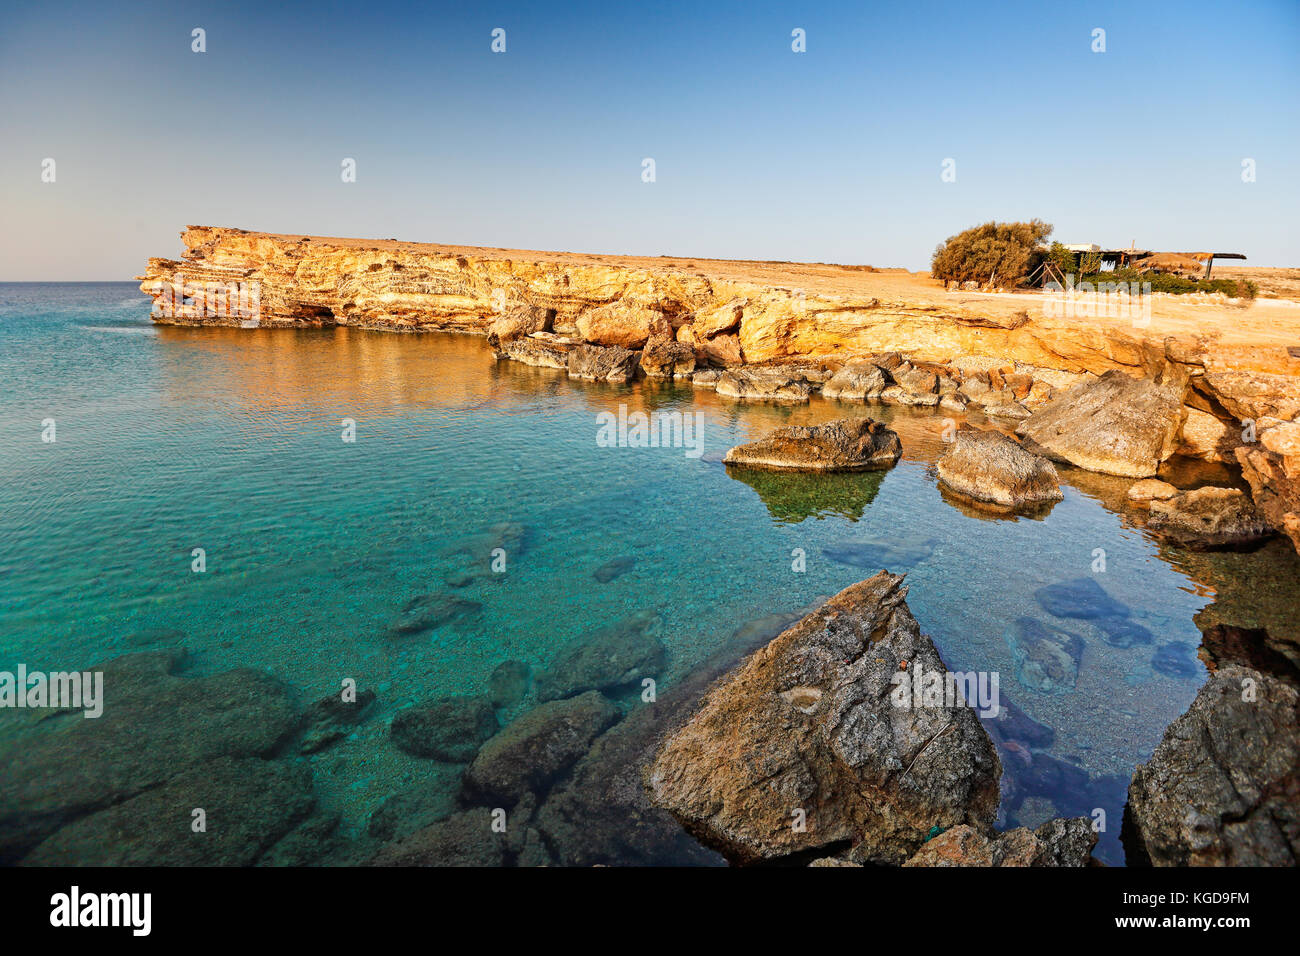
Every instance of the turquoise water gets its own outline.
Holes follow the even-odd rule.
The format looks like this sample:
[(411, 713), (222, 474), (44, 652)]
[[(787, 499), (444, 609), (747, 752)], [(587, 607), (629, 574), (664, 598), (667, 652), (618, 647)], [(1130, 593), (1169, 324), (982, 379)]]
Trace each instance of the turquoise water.
[[(731, 475), (719, 460), (727, 448), (776, 426), (865, 412), (819, 400), (798, 409), (740, 405), (689, 388), (579, 384), (554, 371), (496, 362), (481, 339), (453, 335), (155, 327), (133, 284), (0, 285), (0, 588), (0, 669), (55, 670), (82, 667), (165, 639), (185, 644), (199, 673), (254, 666), (289, 681), (307, 702), (335, 692), (345, 676), (378, 693), (380, 711), (346, 739), (308, 759), (322, 803), (341, 814), (344, 833), (357, 833), (387, 795), (429, 774), (428, 762), (392, 747), (385, 726), (399, 708), (447, 693), (481, 693), (494, 666), (515, 659), (543, 670), (559, 649), (586, 632), (652, 610), (669, 659), (660, 683), (668, 687), (750, 620), (801, 608), (885, 567), (909, 574), (909, 605), (952, 669), (999, 671), (1003, 696), (1055, 732), (1055, 742), (1003, 761), (1039, 768), (1063, 761), (1087, 775), (1088, 785), (1040, 783), (1004, 807), (1007, 826), (1101, 806), (1109, 818), (1097, 855), (1121, 863), (1118, 834), (1126, 781), (1205, 680), (1200, 663), (1160, 670), (1151, 665), (1158, 647), (1201, 643), (1193, 618), (1214, 593), (1163, 559), (1152, 542), (1074, 486), (1044, 518), (1002, 520), (958, 507), (942, 496), (928, 467), (940, 450), (943, 419), (928, 413), (876, 409), (902, 436), (906, 458), (888, 474), (794, 480)], [(705, 451), (597, 447), (598, 414), (619, 407), (703, 413)], [(1013, 623), (1026, 616), (1079, 636), (1084, 644), (1075, 686), (1040, 689), (1018, 682)], [(1098, 622), (1054, 617), (1034, 593), (1046, 585), (1091, 578), (1154, 640), (1129, 647), (1112, 647)], [(452, 594), (482, 609), (416, 637), (396, 639), (388, 629), (413, 597)], [(503, 574), (479, 574), (458, 588), (446, 582), (486, 567), (492, 525), (522, 525), (526, 538)], [(614, 559), (631, 557), (631, 571), (599, 584), (592, 571)], [(205, 550), (206, 572), (190, 570), (194, 548)], [(40, 440), (45, 419), (56, 421), (56, 442)], [(342, 441), (344, 418), (356, 421), (356, 442)], [(1093, 572), (1097, 548), (1106, 551), (1106, 571)], [(805, 554), (806, 572), (792, 571), (796, 548)]]

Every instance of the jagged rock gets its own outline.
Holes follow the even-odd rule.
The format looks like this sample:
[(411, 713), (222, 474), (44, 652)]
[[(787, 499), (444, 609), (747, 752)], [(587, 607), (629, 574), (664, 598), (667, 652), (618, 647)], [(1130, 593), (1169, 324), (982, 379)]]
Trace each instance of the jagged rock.
[(1154, 670), (1167, 676), (1179, 678), (1192, 678), (1201, 674), (1203, 669), (1196, 656), (1196, 647), (1188, 642), (1169, 642), (1158, 648), (1151, 661)]
[(781, 370), (744, 368), (728, 370), (722, 373), (717, 382), (716, 390), (719, 395), (739, 399), (798, 403), (808, 401), (814, 389), (806, 380)]
[(903, 865), (909, 867), (1081, 867), (1089, 865), (1091, 851), (1098, 839), (1088, 818), (1053, 819), (1033, 830), (1023, 827), (1002, 833), (993, 838), (965, 824), (947, 830), (930, 840)]
[[(288, 687), (259, 670), (238, 669), (192, 679), (178, 674), (184, 660), (184, 652), (162, 651), (129, 654), (88, 669), (103, 672), (106, 706), (97, 719), (46, 719), (20, 733), (0, 735), (0, 845), (0, 864), (13, 862), (64, 824), (157, 787), (185, 771), (201, 768), (219, 757), (267, 757), (292, 737), (300, 724)], [(0, 721), (15, 712), (0, 712)]]
[(914, 392), (899, 384), (891, 384), (880, 393), (879, 401), (885, 404), (902, 406), (919, 407), (934, 407), (940, 403), (940, 396), (935, 392)]
[(687, 379), (692, 377), (696, 364), (696, 354), (692, 348), (676, 341), (669, 340), (660, 342), (653, 342), (647, 345), (640, 359), (640, 366), (648, 378), (674, 379)]
[(581, 345), (568, 352), (567, 370), (570, 378), (613, 383), (626, 383), (635, 378), (638, 362), (637, 354), (619, 346), (605, 347), (593, 345)]
[(1300, 855), (1300, 691), (1283, 679), (1235, 664), (1225, 664), (1213, 672), (1186, 713), (1170, 725), (1148, 762), (1138, 767), (1129, 790), (1128, 820), (1152, 863), (1159, 866), (1296, 866)]
[[(23, 859), (24, 866), (249, 866), (310, 813), (315, 805), (311, 772), (307, 765), (221, 757), (180, 773), (165, 783), (62, 827)], [(195, 809), (203, 810), (205, 832), (194, 832)]]
[(1227, 411), (1239, 420), (1273, 418), (1288, 421), (1300, 419), (1300, 377), (1249, 370), (1216, 371), (1208, 371), (1200, 381), (1202, 387), (1218, 400)]
[(368, 863), (373, 866), (499, 867), (506, 863), (508, 854), (509, 818), (507, 818), (507, 833), (494, 832), (492, 808), (480, 807), (454, 814), (419, 830), (382, 848)]
[(1158, 479), (1142, 479), (1131, 486), (1127, 494), (1128, 500), (1136, 505), (1144, 505), (1149, 506), (1152, 501), (1164, 501), (1174, 497), (1179, 493), (1178, 489), (1173, 485)]
[(693, 387), (715, 389), (722, 373), (718, 370), (714, 369), (704, 369), (695, 371), (691, 377), (691, 383)]
[(901, 706), (890, 688), (896, 674), (945, 673), (940, 657), (907, 608), (902, 578), (884, 572), (844, 590), (756, 653), (711, 690), (699, 711), (665, 742), (646, 778), (654, 803), (671, 811), (693, 834), (734, 861), (748, 863), (853, 842), (851, 860), (900, 863), (918, 849), (931, 828), (970, 824), (987, 831), (997, 810), (1000, 768), (996, 754), (973, 709), (964, 706)]
[(1025, 450), (1016, 441), (1001, 433), (964, 426), (957, 431), (954, 440), (937, 462), (938, 479), (949, 489), (963, 496), (1009, 509), (1037, 507), (1063, 498), (1056, 469), (1049, 461)]
[(506, 661), (494, 668), (489, 678), (489, 699), (495, 708), (509, 708), (520, 702), (527, 694), (531, 684), (531, 668), (525, 663), (518, 661)]
[(617, 346), (629, 349), (640, 349), (645, 345), (653, 327), (665, 318), (662, 312), (621, 302), (617, 302), (587, 310), (577, 317), (576, 324), (579, 333), (586, 342), (596, 345)]
[(1188, 406), (1181, 432), (1181, 443), (1177, 450), (1177, 454), (1214, 462), (1234, 462), (1234, 450), (1242, 444), (1240, 428), (1196, 407)]
[(1019, 617), (1010, 643), (1016, 662), (1016, 676), (1021, 684), (1033, 690), (1048, 693), (1071, 689), (1076, 685), (1084, 643), (1078, 635), (1046, 625), (1034, 618)]
[(1089, 470), (1123, 477), (1142, 478), (1155, 476), (1159, 467), (1178, 447), (1187, 386), (1186, 375), (1170, 365), (1161, 374), (1150, 378), (1133, 378), (1118, 370), (1109, 371), (1094, 382), (1078, 386), (1039, 408), (1016, 429), (1030, 451)]
[(464, 788), (469, 797), (513, 805), (526, 794), (545, 790), (586, 752), (594, 739), (617, 719), (617, 712), (611, 703), (596, 690), (576, 697), (544, 703), (520, 716), (483, 745), (465, 773)]
[(510, 360), (533, 366), (560, 369), (567, 369), (569, 347), (556, 344), (530, 337), (524, 337), (502, 341), (495, 351), (497, 361)]
[(698, 353), (707, 360), (722, 367), (730, 367), (742, 365), (744, 361), (743, 349), (739, 337), (734, 334), (721, 334), (705, 339), (697, 339), (695, 347)]
[(709, 308), (698, 310), (692, 323), (694, 334), (700, 338), (710, 338), (723, 333), (733, 332), (739, 327), (743, 313), (744, 301), (734, 299)]
[(570, 696), (593, 690), (610, 690), (640, 683), (643, 678), (659, 676), (665, 663), (665, 649), (654, 631), (660, 622), (656, 613), (644, 611), (634, 616), (612, 625), (592, 630), (559, 653), (537, 683), (537, 694), (540, 702)]
[(881, 394), (890, 383), (888, 375), (872, 362), (858, 361), (848, 363), (836, 373), (823, 385), (822, 391), (823, 397), (845, 401), (867, 402), (879, 400)]
[(451, 696), (437, 699), (398, 711), (390, 726), (390, 737), (399, 749), (414, 756), (429, 757), (445, 761), (461, 763), (471, 760), (482, 744), (499, 730), (493, 704), (484, 697)]
[(1102, 631), (1105, 640), (1113, 646), (1125, 647), (1152, 642), (1153, 636), (1145, 627), (1131, 620), (1130, 609), (1110, 596), (1093, 578), (1078, 578), (1041, 587), (1034, 594), (1040, 606), (1054, 616), (1088, 621)]
[(556, 314), (555, 310), (531, 305), (520, 305), (511, 309), (493, 321), (488, 328), (488, 344), (498, 348), (502, 343), (532, 335), (538, 332), (550, 332)]
[(762, 439), (731, 448), (723, 459), (725, 463), (758, 468), (816, 471), (858, 471), (892, 467), (901, 456), (902, 446), (897, 434), (882, 423), (868, 418), (840, 419), (814, 426), (788, 426), (776, 429)]
[(1025, 420), (1032, 416), (1033, 412), (1018, 402), (985, 405), (982, 410), (986, 417), (1008, 420)]
[(1147, 528), (1184, 546), (1199, 549), (1212, 549), (1234, 547), (1252, 544), (1273, 535), (1273, 530), (1259, 513), (1250, 498), (1239, 489), (1208, 487), (1180, 493), (1166, 500), (1152, 502)]
[(1250, 486), (1254, 503), (1270, 525), (1286, 535), (1300, 552), (1300, 455), (1283, 455), (1265, 448), (1244, 445), (1236, 450), (1235, 455), (1242, 468), (1242, 475)]
[(311, 705), (304, 716), (305, 734), (299, 749), (302, 754), (314, 753), (345, 736), (364, 719), (365, 714), (376, 698), (375, 691), (367, 689), (357, 693), (354, 701), (344, 701), (342, 692), (328, 695)]

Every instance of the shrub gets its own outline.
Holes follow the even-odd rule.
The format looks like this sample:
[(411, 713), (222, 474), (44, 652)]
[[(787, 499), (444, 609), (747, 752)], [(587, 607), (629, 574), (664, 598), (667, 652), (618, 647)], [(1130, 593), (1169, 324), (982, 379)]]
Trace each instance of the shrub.
[(931, 265), (931, 275), (947, 283), (973, 281), (986, 285), (1016, 286), (1021, 284), (1047, 253), (1040, 246), (1052, 232), (1053, 226), (1035, 218), (1029, 222), (985, 223), (952, 236), (936, 248)]

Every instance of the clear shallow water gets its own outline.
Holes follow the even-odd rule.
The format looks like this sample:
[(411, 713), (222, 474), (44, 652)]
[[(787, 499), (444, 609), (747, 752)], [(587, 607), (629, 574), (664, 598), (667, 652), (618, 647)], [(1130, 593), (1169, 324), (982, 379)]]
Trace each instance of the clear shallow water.
[[(727, 448), (777, 426), (869, 411), (819, 400), (796, 409), (734, 403), (685, 387), (580, 385), (553, 371), (495, 362), (481, 339), (443, 334), (156, 328), (133, 284), (0, 285), (0, 589), (0, 668), (55, 670), (81, 667), (155, 643), (160, 629), (180, 631), (198, 674), (248, 665), (291, 681), (307, 702), (335, 692), (344, 676), (378, 692), (380, 711), (349, 738), (310, 758), (320, 799), (356, 833), (385, 796), (430, 774), (429, 762), (397, 751), (385, 731), (397, 709), (446, 693), (482, 693), (494, 666), (517, 659), (543, 670), (559, 649), (588, 631), (653, 609), (669, 658), (662, 685), (669, 685), (751, 620), (805, 606), (885, 567), (909, 574), (909, 605), (952, 669), (1000, 672), (1003, 697), (1057, 732), (1054, 743), (1003, 762), (1068, 761), (1088, 775), (1089, 786), (1057, 782), (1003, 801), (1008, 826), (1101, 805), (1109, 818), (1097, 855), (1120, 864), (1118, 833), (1126, 781), (1204, 682), (1195, 616), (1215, 594), (1095, 499), (1075, 488), (1042, 519), (997, 520), (946, 500), (927, 468), (942, 448), (940, 416), (875, 408), (902, 436), (906, 459), (888, 473), (799, 480), (732, 474), (718, 461)], [(598, 413), (628, 408), (703, 411), (705, 452), (597, 447)], [(1042, 691), (1018, 683), (1013, 622), (1025, 616), (1078, 635), (1084, 644), (1076, 686)], [(1090, 577), (1155, 638), (1150, 644), (1113, 648), (1094, 622), (1053, 617), (1034, 594), (1043, 586)], [(426, 634), (397, 641), (386, 631), (412, 597), (453, 591), (482, 611)], [(508, 572), (451, 590), (444, 581), (488, 562), (474, 551), (487, 529), (504, 521), (524, 526), (524, 552), (508, 557)], [(1192, 664), (1182, 674), (1157, 671), (1151, 659), (1168, 643), (1183, 644)], [(606, 584), (592, 578), (596, 567), (629, 555), (636, 565)], [(191, 549), (206, 549), (207, 573), (191, 573)], [(45, 418), (57, 421), (57, 443), (39, 440)], [(356, 443), (341, 441), (343, 418), (356, 420)], [(806, 553), (806, 573), (792, 572), (793, 549)], [(1106, 550), (1106, 572), (1092, 573), (1096, 548)]]

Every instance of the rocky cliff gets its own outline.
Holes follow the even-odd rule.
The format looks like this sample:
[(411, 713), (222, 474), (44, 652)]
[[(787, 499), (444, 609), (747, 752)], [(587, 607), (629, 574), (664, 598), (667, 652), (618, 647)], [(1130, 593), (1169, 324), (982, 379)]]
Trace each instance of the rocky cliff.
[[(817, 391), (841, 400), (936, 407), (953, 414), (973, 407), (1001, 421), (1023, 421), (1053, 401), (1052, 415), (1080, 417), (1070, 391), (1116, 370), (1138, 379), (1180, 384), (1155, 463), (1176, 453), (1241, 468), (1270, 524), (1300, 544), (1300, 456), (1296, 455), (1300, 412), (1300, 310), (1286, 302), (1261, 302), (1246, 309), (1153, 296), (1150, 314), (1135, 320), (1047, 307), (1043, 295), (952, 293), (922, 275), (852, 266), (586, 255), (258, 233), (229, 228), (190, 226), (185, 233), (182, 259), (153, 258), (141, 278), (159, 323), (264, 327), (352, 326), (395, 331), (454, 331), (486, 334), (500, 359), (565, 369), (575, 378), (626, 383), (639, 375), (685, 380), (740, 400), (806, 401)], [(1150, 475), (1150, 465), (1102, 469), (1112, 474)], [(1053, 442), (1031, 422), (1022, 430), (1050, 450)], [(1062, 451), (1057, 457), (1088, 469), (1089, 455)], [(764, 366), (741, 374), (738, 366)]]

